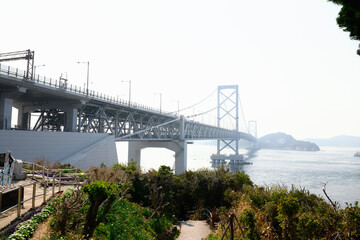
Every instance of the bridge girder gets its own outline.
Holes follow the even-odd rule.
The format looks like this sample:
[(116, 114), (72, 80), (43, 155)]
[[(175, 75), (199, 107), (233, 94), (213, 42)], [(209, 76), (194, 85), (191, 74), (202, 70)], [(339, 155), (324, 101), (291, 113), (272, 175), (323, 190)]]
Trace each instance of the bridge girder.
[[(117, 141), (134, 141), (138, 140), (161, 141), (205, 140), (206, 139), (212, 139), (216, 140), (220, 139), (225, 142), (225, 147), (229, 145), (235, 139), (245, 139), (251, 141), (256, 141), (253, 137), (243, 133), (204, 124), (180, 118), (161, 117), (138, 111), (130, 111), (122, 109), (117, 109), (107, 105), (99, 105), (88, 103), (79, 108), (78, 111), (76, 131), (81, 132), (106, 133), (114, 135)], [(66, 111), (59, 109), (36, 109), (40, 114), (33, 130), (63, 131), (66, 122)], [(182, 120), (183, 122), (183, 134), (181, 128)]]

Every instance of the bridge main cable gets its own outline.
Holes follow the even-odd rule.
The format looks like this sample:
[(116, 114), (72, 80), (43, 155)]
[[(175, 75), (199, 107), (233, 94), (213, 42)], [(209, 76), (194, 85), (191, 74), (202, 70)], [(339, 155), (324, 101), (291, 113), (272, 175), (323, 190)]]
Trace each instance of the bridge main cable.
[(173, 114), (179, 112), (187, 110), (193, 107), (198, 105), (206, 100), (212, 96), (217, 90), (216, 88), (215, 90), (208, 95), (208, 96), (196, 103), (187, 107), (181, 109), (177, 111), (170, 112), (169, 114)]

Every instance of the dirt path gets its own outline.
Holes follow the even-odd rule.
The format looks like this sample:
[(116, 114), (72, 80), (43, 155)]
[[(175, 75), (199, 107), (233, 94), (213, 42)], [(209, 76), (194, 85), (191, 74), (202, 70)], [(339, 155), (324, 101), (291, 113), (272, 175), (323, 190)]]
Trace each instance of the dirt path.
[(176, 240), (198, 240), (205, 239), (208, 234), (210, 233), (210, 229), (208, 224), (204, 221), (182, 221), (181, 224), (181, 233), (178, 239)]
[(48, 225), (50, 221), (50, 218), (48, 218), (45, 222), (38, 224), (37, 228), (34, 233), (34, 235), (28, 240), (41, 240), (41, 238), (48, 236), (49, 228), (48, 230), (49, 226)]

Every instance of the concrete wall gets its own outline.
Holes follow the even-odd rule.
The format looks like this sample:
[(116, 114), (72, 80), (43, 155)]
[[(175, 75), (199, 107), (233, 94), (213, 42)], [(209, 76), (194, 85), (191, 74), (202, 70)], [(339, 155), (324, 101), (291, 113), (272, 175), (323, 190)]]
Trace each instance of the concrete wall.
[(112, 135), (107, 135), (106, 137), (84, 148), (77, 151), (76, 154), (73, 154), (67, 158), (64, 159), (60, 162), (65, 163), (69, 163), (80, 168), (80, 169), (85, 170), (92, 166), (98, 166), (102, 163), (108, 166), (111, 166), (118, 163), (115, 141), (115, 137)]
[(106, 134), (94, 133), (59, 132), (24, 131), (13, 130), (0, 130), (0, 152), (11, 151), (14, 158), (30, 162), (32, 162), (38, 159), (43, 159), (65, 163), (70, 163), (84, 170), (85, 170), (90, 166), (97, 166), (104, 162), (108, 167), (118, 162), (114, 136)]

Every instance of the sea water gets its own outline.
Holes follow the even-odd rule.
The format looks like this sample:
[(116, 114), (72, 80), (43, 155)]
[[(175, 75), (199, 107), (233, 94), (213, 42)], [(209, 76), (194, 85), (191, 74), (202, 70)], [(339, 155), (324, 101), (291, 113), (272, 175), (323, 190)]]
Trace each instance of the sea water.
[[(345, 148), (321, 147), (321, 151), (315, 152), (279, 150), (272, 150), (264, 149), (257, 151), (254, 157), (245, 160), (252, 164), (240, 166), (229, 166), (229, 168), (243, 171), (249, 175), (251, 179), (256, 185), (263, 186), (270, 186), (279, 185), (289, 187), (294, 186), (298, 188), (305, 188), (311, 192), (325, 198), (323, 191), (324, 187), (331, 200), (339, 202), (343, 208), (346, 202), (353, 203), (360, 200), (360, 158), (354, 157), (354, 153), (360, 149), (354, 148)], [(194, 170), (205, 168), (210, 169), (214, 167), (210, 160), (211, 154), (216, 153), (216, 146), (212, 145), (204, 145), (197, 142), (188, 145), (188, 155), (187, 170)], [(174, 153), (168, 150), (159, 148), (145, 149), (141, 151), (141, 166), (142, 170), (147, 171), (151, 169), (158, 169), (162, 164), (174, 168)], [(127, 143), (117, 143), (119, 162), (123, 163), (127, 162)], [(241, 151), (246, 154), (246, 149)]]

